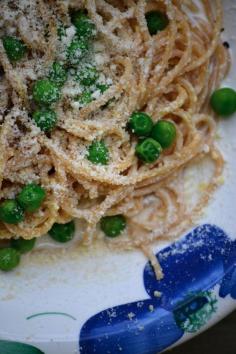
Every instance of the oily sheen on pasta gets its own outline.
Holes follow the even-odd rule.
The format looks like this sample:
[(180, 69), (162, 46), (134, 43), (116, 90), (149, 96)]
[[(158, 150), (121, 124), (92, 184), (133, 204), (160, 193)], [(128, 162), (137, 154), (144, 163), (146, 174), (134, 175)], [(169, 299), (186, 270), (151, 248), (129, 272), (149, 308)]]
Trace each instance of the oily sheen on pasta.
[[(0, 41), (0, 118), (1, 122), (0, 141), (0, 160), (1, 200), (14, 198), (25, 184), (34, 183), (41, 185), (46, 191), (46, 197), (40, 209), (34, 213), (26, 213), (24, 221), (16, 225), (0, 222), (0, 235), (2, 239), (21, 237), (28, 239), (46, 234), (54, 223), (65, 223), (75, 218), (80, 220), (81, 242), (89, 246), (95, 239), (104, 238), (111, 246), (123, 249), (141, 248), (151, 260), (159, 277), (161, 272), (149, 246), (155, 241), (176, 237), (191, 224), (206, 204), (219, 182), (223, 167), (223, 158), (214, 145), (215, 131), (215, 120), (209, 106), (209, 98), (213, 90), (219, 86), (229, 67), (229, 58), (220, 38), (222, 23), (222, 11), (220, 1), (203, 0), (198, 2), (177, 0), (170, 1), (120, 0), (55, 1), (31, 0), (13, 1), (1, 0), (0, 35), (14, 35), (20, 38), (28, 48), (26, 55), (20, 61), (10, 62), (3, 45)], [(61, 90), (60, 99), (52, 105), (58, 118), (55, 128), (49, 132), (42, 131), (31, 117), (35, 107), (32, 91), (35, 82), (47, 76), (53, 62), (66, 60), (65, 48), (72, 42), (75, 30), (71, 20), (71, 12), (84, 9), (95, 27), (94, 38), (88, 50), (86, 60), (96, 66), (100, 76), (100, 85), (106, 85), (106, 90), (94, 90), (89, 100), (82, 101), (77, 98), (81, 91), (80, 85), (73, 80), (73, 69)], [(175, 124), (177, 135), (174, 144), (162, 152), (159, 159), (149, 164), (141, 162), (134, 152), (138, 139), (127, 127), (131, 114), (138, 111), (144, 112), (151, 116), (154, 122), (164, 119)], [(195, 161), (199, 161), (207, 157), (215, 165), (212, 175), (197, 201), (189, 207), (183, 192), (183, 176), (186, 169)], [(121, 236), (112, 240), (104, 237), (99, 226), (100, 219), (106, 215), (124, 214), (128, 224)], [(93, 164), (86, 156), (89, 147), (93, 141), (103, 141), (109, 152), (108, 164)], [(145, 14), (156, 9), (168, 17), (168, 25), (156, 34), (151, 34), (148, 28)], [(65, 32), (62, 36), (58, 35), (58, 28), (64, 28)]]

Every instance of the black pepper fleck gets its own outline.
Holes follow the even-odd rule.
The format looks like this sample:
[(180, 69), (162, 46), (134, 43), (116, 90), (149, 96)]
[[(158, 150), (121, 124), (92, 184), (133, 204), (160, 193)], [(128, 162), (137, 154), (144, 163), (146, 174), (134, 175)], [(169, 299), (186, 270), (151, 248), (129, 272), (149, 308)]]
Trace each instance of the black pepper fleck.
[(224, 47), (228, 49), (230, 48), (230, 45), (226, 40), (223, 44)]

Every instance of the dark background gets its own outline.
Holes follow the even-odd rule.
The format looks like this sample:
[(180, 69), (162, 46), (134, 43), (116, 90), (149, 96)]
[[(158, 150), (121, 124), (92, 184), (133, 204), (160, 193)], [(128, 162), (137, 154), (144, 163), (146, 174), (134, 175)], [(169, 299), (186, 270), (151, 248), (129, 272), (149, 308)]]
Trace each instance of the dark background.
[(168, 352), (170, 354), (236, 354), (236, 311), (229, 316), (218, 324), (207, 331), (198, 336), (192, 340)]

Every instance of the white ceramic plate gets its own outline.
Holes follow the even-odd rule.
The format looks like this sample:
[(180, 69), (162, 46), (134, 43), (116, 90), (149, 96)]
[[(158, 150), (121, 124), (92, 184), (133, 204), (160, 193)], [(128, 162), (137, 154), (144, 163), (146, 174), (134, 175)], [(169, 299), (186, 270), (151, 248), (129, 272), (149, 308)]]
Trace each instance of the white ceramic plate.
[[(39, 353), (52, 354), (114, 354), (118, 353), (131, 354), (153, 354), (180, 343), (205, 330), (236, 308), (236, 240), (235, 212), (236, 190), (236, 166), (235, 162), (236, 150), (236, 119), (221, 121), (219, 128), (221, 138), (218, 142), (227, 162), (224, 178), (225, 182), (215, 195), (198, 227), (190, 231), (188, 236), (184, 235), (180, 242), (170, 248), (165, 244), (155, 250), (164, 269), (165, 277), (163, 281), (157, 282), (143, 255), (137, 252), (121, 253), (112, 253), (100, 244), (91, 249), (39, 252), (25, 257), (20, 267), (10, 274), (0, 274), (0, 354), (35, 354)], [(224, 85), (236, 88), (236, 68), (234, 61), (236, 54), (236, 2), (228, 0), (224, 2), (225, 14), (225, 29), (224, 36), (231, 46), (233, 62), (232, 69)], [(26, 343), (26, 346), (8, 341)]]

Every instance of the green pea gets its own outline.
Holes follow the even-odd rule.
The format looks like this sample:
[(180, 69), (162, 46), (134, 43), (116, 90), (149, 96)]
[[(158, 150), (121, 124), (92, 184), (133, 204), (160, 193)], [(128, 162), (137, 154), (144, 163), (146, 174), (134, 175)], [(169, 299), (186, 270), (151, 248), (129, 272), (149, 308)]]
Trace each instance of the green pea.
[(49, 79), (59, 87), (62, 87), (65, 83), (67, 79), (67, 71), (62, 64), (58, 62), (54, 62), (52, 66), (52, 68), (49, 74)]
[(4, 36), (2, 40), (4, 48), (8, 57), (10, 61), (15, 62), (20, 60), (25, 56), (27, 49), (26, 45), (20, 40), (18, 38), (10, 36)]
[(102, 218), (100, 222), (100, 225), (101, 229), (105, 234), (108, 237), (114, 238), (118, 236), (123, 232), (126, 227), (126, 220), (124, 216), (122, 215), (116, 215), (114, 216), (107, 216)]
[(147, 13), (146, 13), (145, 17), (146, 17), (147, 24), (149, 32), (151, 35), (155, 35), (160, 31), (164, 30), (168, 25), (169, 24), (169, 20), (167, 16), (163, 13), (159, 11), (151, 11)]
[(109, 161), (109, 151), (107, 147), (103, 141), (95, 141), (89, 146), (88, 151), (87, 159), (93, 163), (94, 164), (107, 165)]
[(51, 237), (56, 241), (61, 243), (65, 243), (71, 241), (73, 238), (75, 234), (75, 225), (74, 221), (72, 221), (70, 222), (65, 224), (61, 224), (55, 223), (52, 227), (50, 231), (48, 232)]
[(19, 239), (12, 239), (11, 242), (11, 247), (15, 249), (21, 253), (22, 254), (24, 254), (30, 252), (34, 247), (36, 242), (36, 238), (33, 238), (29, 240), (26, 240), (22, 238), (17, 238)]
[(24, 217), (24, 212), (22, 208), (17, 202), (16, 200), (11, 199), (3, 201), (0, 205), (0, 220), (6, 223), (11, 224), (17, 224), (23, 221)]
[(91, 66), (86, 68), (85, 68), (79, 72), (78, 76), (77, 74), (77, 79), (82, 85), (86, 86), (90, 86), (94, 84), (98, 79), (99, 78), (99, 74), (96, 68)]
[(88, 51), (89, 47), (89, 43), (86, 41), (82, 39), (75, 38), (71, 43), (67, 49), (67, 59), (70, 65), (76, 65), (80, 64), (81, 60), (86, 54)]
[(92, 93), (88, 91), (86, 91), (82, 93), (77, 99), (78, 102), (83, 106), (84, 106), (92, 102), (93, 100)]
[(163, 149), (164, 148), (169, 148), (174, 142), (176, 138), (176, 129), (175, 125), (171, 122), (164, 120), (159, 120), (154, 126), (151, 133), (151, 137), (158, 142), (159, 142)]
[(45, 189), (38, 185), (33, 183), (26, 185), (17, 196), (17, 200), (19, 204), (25, 211), (30, 212), (34, 212), (39, 209), (43, 202), (46, 196), (46, 194)]
[(212, 109), (219, 115), (225, 117), (229, 116), (235, 113), (236, 111), (236, 93), (233, 89), (229, 88), (222, 88), (217, 90), (212, 94), (210, 102)]
[(60, 93), (59, 89), (56, 84), (51, 81), (47, 79), (42, 79), (44, 80), (40, 80), (36, 81), (33, 87), (33, 98), (37, 103), (42, 104), (49, 105), (59, 100), (60, 98)]
[(46, 109), (41, 109), (43, 110), (39, 110), (33, 113), (33, 118), (36, 124), (42, 131), (49, 132), (54, 128), (57, 122), (57, 117), (56, 113), (52, 110)]
[(153, 122), (151, 118), (148, 114), (141, 112), (134, 112), (131, 116), (129, 122), (129, 127), (134, 134), (141, 137), (147, 136), (150, 134), (153, 127)]
[(159, 157), (162, 151), (162, 148), (160, 144), (155, 140), (151, 138), (148, 138), (138, 143), (136, 147), (136, 154), (139, 159), (146, 163), (152, 163), (156, 161)]
[(109, 89), (109, 85), (105, 84), (98, 84), (97, 87), (98, 91), (99, 89), (102, 94)]
[(72, 22), (76, 28), (77, 34), (79, 37), (89, 39), (93, 38), (96, 34), (96, 28), (94, 24), (85, 13), (84, 11), (80, 10), (75, 12), (74, 12), (71, 17)]
[(0, 269), (3, 271), (10, 271), (17, 267), (19, 265), (20, 261), (20, 253), (16, 250), (12, 248), (3, 248), (5, 249), (0, 249)]

